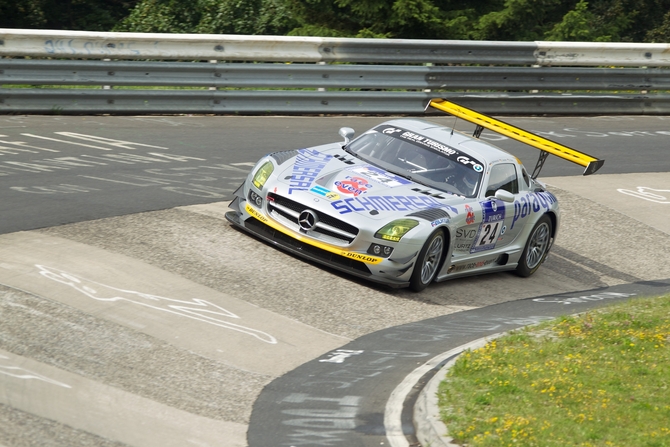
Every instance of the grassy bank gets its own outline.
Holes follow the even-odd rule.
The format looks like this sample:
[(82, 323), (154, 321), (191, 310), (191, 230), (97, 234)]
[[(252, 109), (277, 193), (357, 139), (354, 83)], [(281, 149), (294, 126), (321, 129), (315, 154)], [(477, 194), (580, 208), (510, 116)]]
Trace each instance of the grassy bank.
[(463, 354), (449, 371), (439, 390), (442, 417), (456, 443), (477, 446), (670, 446), (670, 296), (651, 299), (641, 299), (572, 317), (565, 317), (511, 333), (490, 343), (481, 349)]

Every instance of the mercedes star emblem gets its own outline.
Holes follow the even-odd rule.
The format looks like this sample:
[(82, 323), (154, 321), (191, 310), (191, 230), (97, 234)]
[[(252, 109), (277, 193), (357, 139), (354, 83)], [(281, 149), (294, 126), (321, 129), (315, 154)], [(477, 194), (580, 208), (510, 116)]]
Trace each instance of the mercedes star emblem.
[(318, 221), (318, 216), (314, 211), (310, 210), (305, 210), (300, 213), (298, 220), (299, 225), (303, 230), (308, 231), (313, 229)]

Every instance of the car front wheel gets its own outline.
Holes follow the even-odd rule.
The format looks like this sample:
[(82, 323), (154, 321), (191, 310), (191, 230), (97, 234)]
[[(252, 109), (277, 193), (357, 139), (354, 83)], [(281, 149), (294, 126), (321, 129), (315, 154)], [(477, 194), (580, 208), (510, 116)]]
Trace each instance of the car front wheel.
[(434, 280), (439, 268), (439, 267), (445, 247), (445, 238), (443, 230), (438, 230), (430, 236), (422, 248), (420, 252), (410, 280), (410, 289), (416, 292), (420, 292), (424, 289)]
[(544, 261), (550, 249), (552, 240), (552, 224), (551, 220), (547, 215), (543, 215), (535, 225), (527, 242), (516, 270), (518, 275), (524, 277), (529, 277), (537, 270)]

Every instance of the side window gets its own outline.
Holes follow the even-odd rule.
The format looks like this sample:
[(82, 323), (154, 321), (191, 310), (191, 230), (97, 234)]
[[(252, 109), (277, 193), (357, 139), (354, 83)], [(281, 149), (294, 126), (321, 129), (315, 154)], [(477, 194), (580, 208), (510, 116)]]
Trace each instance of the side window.
[(486, 197), (494, 196), (497, 190), (502, 189), (514, 194), (519, 192), (518, 180), (516, 170), (514, 164), (499, 164), (492, 167), (489, 179), (489, 184), (486, 190)]
[(528, 187), (530, 186), (530, 178), (527, 172), (523, 166), (522, 169), (522, 173), (523, 179), (527, 188)]

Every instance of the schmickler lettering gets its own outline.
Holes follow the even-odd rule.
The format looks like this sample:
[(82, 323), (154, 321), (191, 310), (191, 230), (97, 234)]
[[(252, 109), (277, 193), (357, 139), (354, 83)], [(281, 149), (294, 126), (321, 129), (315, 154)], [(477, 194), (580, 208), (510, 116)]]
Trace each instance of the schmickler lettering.
[(295, 163), (293, 167), (291, 181), (289, 187), (289, 195), (294, 191), (304, 191), (309, 189), (320, 173), (333, 156), (324, 154), (312, 149), (301, 149), (296, 157)]

